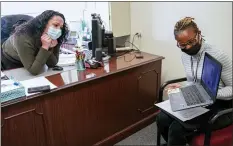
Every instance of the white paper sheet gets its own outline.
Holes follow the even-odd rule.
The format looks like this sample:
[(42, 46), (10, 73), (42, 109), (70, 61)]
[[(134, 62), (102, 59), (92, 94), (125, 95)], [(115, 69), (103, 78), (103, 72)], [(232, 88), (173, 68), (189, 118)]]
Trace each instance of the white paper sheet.
[(11, 77), (12, 76), (15, 80), (20, 81), (22, 81), (32, 79), (36, 77), (42, 77), (49, 76), (63, 72), (65, 72), (71, 70), (76, 70), (76, 66), (66, 66), (68, 67), (63, 67), (63, 71), (53, 71), (52, 68), (50, 68), (44, 67), (44, 72), (42, 72), (42, 73), (35, 76), (30, 74), (25, 68), (19, 68), (6, 71), (4, 71), (4, 73), (7, 77)]
[(30, 94), (27, 92), (29, 87), (36, 87), (41, 86), (50, 85), (50, 89), (52, 89), (57, 88), (57, 87), (44, 77), (36, 77), (38, 78), (34, 78), (29, 80), (22, 81), (20, 82), (25, 88), (25, 92), (26, 96), (30, 96), (31, 95), (36, 94), (38, 93), (34, 93)]
[(4, 77), (5, 75), (1, 70), (1, 77)]
[(56, 64), (59, 66), (65, 67), (66, 66), (74, 66), (75, 64), (76, 58), (75, 54), (60, 54), (59, 57), (59, 62)]
[(19, 88), (21, 87), (19, 86), (14, 85), (14, 81), (12, 80), (2, 80), (1, 83), (1, 93), (11, 91), (9, 90), (13, 90)]
[(192, 119), (205, 113), (209, 111), (210, 110), (202, 107), (197, 107), (183, 110), (179, 111), (173, 112), (170, 105), (170, 101), (169, 100), (165, 100), (167, 101), (164, 101), (160, 103), (155, 104), (155, 105), (171, 114), (172, 115), (176, 117), (182, 121), (186, 121)]

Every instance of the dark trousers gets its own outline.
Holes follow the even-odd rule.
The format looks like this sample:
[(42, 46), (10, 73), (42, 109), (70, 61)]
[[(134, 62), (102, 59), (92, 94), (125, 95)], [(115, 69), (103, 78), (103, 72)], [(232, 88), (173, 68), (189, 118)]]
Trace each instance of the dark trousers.
[[(207, 107), (211, 109), (210, 111), (200, 116), (188, 121), (184, 122), (174, 118), (170, 115), (164, 112), (160, 112), (157, 117), (157, 122), (158, 130), (159, 128), (161, 134), (167, 143), (168, 146), (184, 146), (188, 143), (189, 143), (193, 136), (194, 136), (207, 130), (208, 126), (208, 120), (218, 111), (228, 108), (230, 108), (227, 102), (227, 101), (219, 101), (214, 105), (210, 107)], [(214, 124), (212, 128), (212, 130), (222, 129), (223, 128), (233, 123), (233, 121), (232, 112), (231, 114), (221, 116)], [(229, 101), (228, 102), (232, 102), (230, 101)]]

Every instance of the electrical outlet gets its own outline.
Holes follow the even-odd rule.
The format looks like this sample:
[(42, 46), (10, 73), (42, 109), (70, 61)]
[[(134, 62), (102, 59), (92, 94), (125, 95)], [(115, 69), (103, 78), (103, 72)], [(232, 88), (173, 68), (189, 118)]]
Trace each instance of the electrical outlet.
[(137, 38), (141, 38), (142, 37), (141, 33), (137, 32), (136, 34), (135, 32), (135, 36), (137, 36)]
[(142, 37), (141, 33), (138, 33), (137, 37), (138, 35), (138, 38), (140, 38)]

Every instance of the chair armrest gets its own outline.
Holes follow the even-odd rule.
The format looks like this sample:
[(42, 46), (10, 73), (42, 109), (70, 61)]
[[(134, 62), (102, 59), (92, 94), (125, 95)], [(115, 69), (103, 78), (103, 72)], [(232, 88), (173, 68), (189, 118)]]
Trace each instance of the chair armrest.
[(160, 86), (159, 93), (159, 102), (162, 102), (163, 92), (166, 86), (170, 84), (175, 83), (186, 81), (187, 81), (187, 79), (185, 76), (184, 78), (180, 78), (172, 80), (170, 80), (164, 83)]
[(233, 108), (228, 109), (224, 110), (223, 110), (219, 112), (215, 115), (214, 116), (214, 117), (209, 120), (209, 124), (213, 124), (217, 119), (223, 115), (231, 113), (233, 114)]
[(223, 115), (231, 113), (233, 113), (233, 108), (231, 108), (229, 109), (223, 110), (219, 112), (215, 115), (208, 121), (209, 125), (208, 124), (207, 129), (205, 133), (204, 145), (206, 146), (210, 146), (210, 141), (211, 137), (212, 127), (213, 124), (217, 119)]

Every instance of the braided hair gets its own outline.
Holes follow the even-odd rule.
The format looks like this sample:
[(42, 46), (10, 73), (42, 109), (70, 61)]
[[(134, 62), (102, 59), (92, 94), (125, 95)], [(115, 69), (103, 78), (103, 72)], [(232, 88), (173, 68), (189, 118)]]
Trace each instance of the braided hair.
[(195, 19), (191, 17), (186, 17), (178, 21), (175, 25), (174, 30), (174, 34), (175, 36), (181, 32), (182, 31), (188, 28), (193, 28), (196, 34), (197, 33), (201, 34), (201, 32), (198, 27), (196, 23), (193, 21)]

